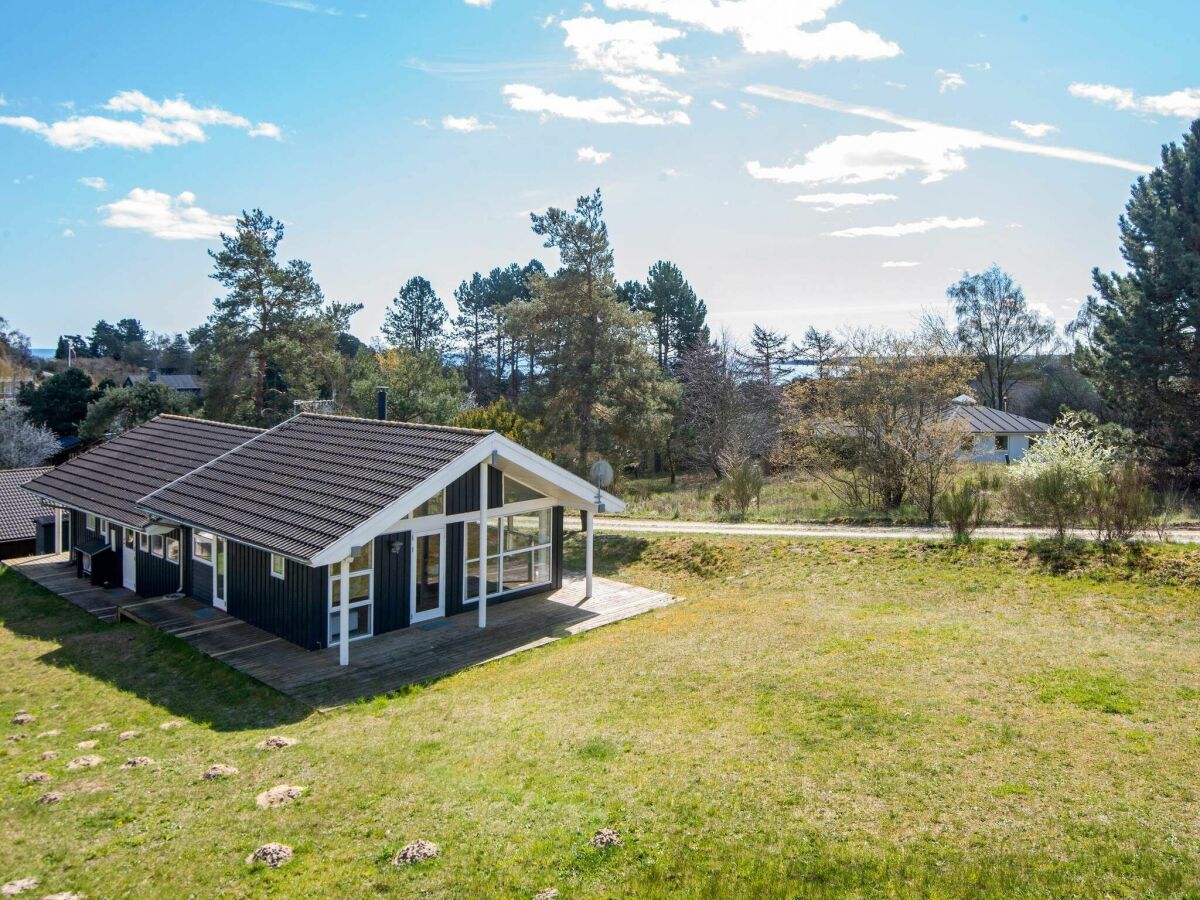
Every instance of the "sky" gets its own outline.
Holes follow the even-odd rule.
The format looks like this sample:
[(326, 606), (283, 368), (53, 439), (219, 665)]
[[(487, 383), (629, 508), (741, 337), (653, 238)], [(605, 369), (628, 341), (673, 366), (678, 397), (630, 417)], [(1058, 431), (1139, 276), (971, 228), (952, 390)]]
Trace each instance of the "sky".
[(283, 256), (308, 260), (329, 299), (365, 304), (352, 329), (365, 340), (376, 335), (386, 306), (409, 276), (424, 275), (453, 310), (453, 290), (470, 273), (537, 257), (552, 268), (558, 261), (530, 230), (528, 214), (602, 188), (619, 279), (641, 278), (659, 258), (674, 261), (707, 303), (712, 325), (740, 339), (757, 323), (798, 336), (808, 325), (911, 327), (923, 310), (946, 311), (945, 288), (963, 274), (998, 263), (1018, 278), (1034, 306), (1066, 323), (1089, 291), (1091, 268), (1120, 268), (1117, 223), (1133, 182), (1200, 113), (1200, 75), (1193, 56), (1200, 11), (1195, 2), (903, 3), (863, 0), (600, 0), (578, 4), (517, 0), (216, 0), (198, 3), (8, 0), (0, 33), (0, 313), (41, 347), (104, 319), (132, 316), (159, 332), (185, 331), (203, 322), (218, 291), (206, 252), (243, 209), (261, 208), (287, 224)]

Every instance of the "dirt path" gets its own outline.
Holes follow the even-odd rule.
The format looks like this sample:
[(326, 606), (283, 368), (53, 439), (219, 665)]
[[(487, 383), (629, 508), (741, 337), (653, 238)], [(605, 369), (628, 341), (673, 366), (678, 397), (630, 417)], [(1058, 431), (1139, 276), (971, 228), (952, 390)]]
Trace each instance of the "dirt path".
[[(789, 525), (783, 524), (699, 522), (693, 521), (633, 519), (598, 516), (596, 520), (597, 530), (607, 531), (676, 534), (744, 535), (798, 537), (913, 539), (942, 540), (949, 537), (947, 529), (910, 526), (854, 526), (807, 524)], [(976, 537), (999, 539), (1018, 539), (1047, 536), (1052, 532), (1044, 529), (1013, 527), (984, 527), (976, 531)], [(1170, 533), (1170, 540), (1182, 543), (1200, 543), (1200, 530), (1175, 530)], [(1081, 537), (1092, 537), (1091, 532), (1079, 531)]]

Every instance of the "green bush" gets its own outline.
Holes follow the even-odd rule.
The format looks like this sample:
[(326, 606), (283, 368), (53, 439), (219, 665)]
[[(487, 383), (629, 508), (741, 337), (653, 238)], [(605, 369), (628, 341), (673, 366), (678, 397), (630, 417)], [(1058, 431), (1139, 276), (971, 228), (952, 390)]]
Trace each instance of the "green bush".
[(1080, 524), (1088, 510), (1093, 484), (1109, 476), (1116, 452), (1093, 433), (1087, 431), (1072, 419), (1067, 418), (1039, 440), (1011, 470), (1009, 481), (1010, 496), (1014, 507), (1034, 524), (1052, 527), (1061, 541), (1068, 530)]
[(739, 521), (745, 518), (751, 504), (758, 501), (765, 484), (765, 479), (757, 463), (752, 460), (744, 460), (731, 466), (722, 480), (718, 492), (714, 498), (718, 513), (729, 513)]
[(990, 506), (990, 500), (981, 482), (974, 479), (965, 479), (957, 485), (943, 492), (937, 499), (938, 512), (947, 522), (952, 532), (954, 542), (962, 544), (969, 543), (973, 533), (984, 521)]
[(1133, 459), (1126, 459), (1104, 474), (1093, 477), (1088, 486), (1087, 496), (1088, 514), (1099, 541), (1109, 543), (1128, 541), (1149, 527), (1154, 513), (1154, 499), (1148, 485), (1147, 471)]

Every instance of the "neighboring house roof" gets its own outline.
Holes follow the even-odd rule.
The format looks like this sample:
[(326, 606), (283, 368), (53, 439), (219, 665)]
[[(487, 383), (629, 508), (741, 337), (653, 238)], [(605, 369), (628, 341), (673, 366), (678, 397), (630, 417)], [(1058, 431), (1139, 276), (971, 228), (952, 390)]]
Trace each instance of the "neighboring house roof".
[(144, 497), (139, 505), (146, 511), (298, 559), (309, 560), (415, 488), (489, 436), (493, 432), (308, 413), (301, 413)]
[(127, 375), (126, 385), (142, 381), (153, 380), (166, 386), (177, 391), (198, 392), (203, 389), (202, 383), (192, 374), (159, 374), (153, 379), (146, 374)]
[(27, 491), (67, 506), (82, 509), (136, 528), (145, 528), (151, 519), (135, 505), (140, 498), (234, 448), (261, 433), (259, 429), (173, 415), (160, 415), (154, 419), (90, 450), (35, 478), (25, 486)]
[(51, 471), (53, 467), (33, 467), (17, 469), (0, 470), (0, 542), (27, 540), (35, 537), (34, 519), (48, 512), (34, 495), (23, 489), (23, 485), (37, 477)]
[(977, 404), (970, 398), (965, 399), (961, 397), (954, 400), (949, 411), (949, 416), (963, 418), (973, 434), (1025, 434), (1034, 435), (1043, 433), (1052, 428), (1049, 424)]

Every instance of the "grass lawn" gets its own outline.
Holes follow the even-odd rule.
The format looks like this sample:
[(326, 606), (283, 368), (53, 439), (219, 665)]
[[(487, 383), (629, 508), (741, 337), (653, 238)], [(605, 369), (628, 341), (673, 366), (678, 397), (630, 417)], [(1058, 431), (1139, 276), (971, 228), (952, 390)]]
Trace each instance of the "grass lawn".
[[(0, 571), (0, 732), (6, 736), (0, 791), (6, 839), (0, 843), (0, 883), (33, 874), (41, 882), (34, 896), (72, 889), (93, 898), (124, 896), (528, 896), (553, 885), (564, 897), (893, 896), (1198, 896), (1200, 890), (1200, 549), (1158, 548), (1130, 561), (1042, 559), (1019, 546), (987, 542), (965, 551), (922, 543), (602, 536), (596, 541), (602, 573), (682, 594), (687, 602), (450, 677), (406, 694), (318, 716), (146, 627), (101, 625), (9, 571)], [(278, 870), (247, 867), (244, 857), (268, 840), (294, 846), (296, 858)], [(397, 849), (420, 837), (441, 845), (441, 858), (402, 869), (389, 864)], [(278, 809), (256, 809), (255, 795), (280, 783), (307, 788), (301, 800)], [(590, 835), (606, 825), (620, 830), (623, 847), (589, 848)], [(241, 774), (218, 782), (199, 777), (213, 762), (235, 765)], [(272, 733), (297, 739), (291, 748), (265, 753), (254, 745)], [(96, 768), (68, 771), (66, 763), (87, 752), (104, 758)], [(154, 759), (150, 767), (122, 770), (119, 763), (136, 754)], [(29, 726), (7, 724), (20, 708), (38, 716)], [(50, 784), (25, 785), (24, 774), (49, 772)], [(48, 789), (64, 792), (59, 804), (36, 803)]]
[[(784, 472), (767, 478), (758, 504), (751, 506), (744, 521), (777, 524), (806, 523), (925, 524), (925, 514), (909, 503), (894, 510), (866, 509), (845, 505), (821, 482), (797, 472)], [(674, 485), (665, 474), (622, 480), (619, 492), (628, 505), (622, 517), (694, 521), (732, 520), (729, 515), (719, 515), (713, 501), (719, 490), (718, 481), (710, 471), (690, 471), (679, 474)], [(1002, 493), (993, 497), (987, 524), (1004, 525), (1025, 524), (1017, 513), (1006, 505)], [(1200, 523), (1200, 508), (1190, 503), (1172, 518), (1175, 528)], [(995, 462), (965, 465), (963, 475), (972, 475), (979, 471), (1002, 473), (1008, 468)]]

